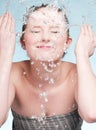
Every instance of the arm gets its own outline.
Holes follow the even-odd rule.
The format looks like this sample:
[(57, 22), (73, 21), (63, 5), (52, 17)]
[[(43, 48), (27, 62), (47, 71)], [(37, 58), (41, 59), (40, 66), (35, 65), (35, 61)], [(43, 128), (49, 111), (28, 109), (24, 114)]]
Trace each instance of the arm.
[(14, 22), (12, 17), (11, 14), (7, 13), (6, 14), (0, 17), (0, 127), (4, 121), (5, 120), (8, 113), (9, 107), (10, 106), (14, 96), (14, 90), (12, 86), (9, 81), (10, 81), (11, 69), (12, 65), (12, 61), (15, 45), (15, 39), (14, 26)]
[(90, 56), (92, 55), (96, 46), (96, 37), (93, 33), (91, 27), (88, 25), (83, 25), (81, 28), (80, 36), (79, 37), (78, 41), (76, 45), (75, 51), (76, 55), (77, 66), (78, 80), (78, 87), (76, 91), (77, 99), (76, 98), (78, 106), (78, 107), (80, 114), (84, 120), (85, 119), (88, 122), (96, 122), (96, 77), (93, 72), (90, 64), (89, 57)]

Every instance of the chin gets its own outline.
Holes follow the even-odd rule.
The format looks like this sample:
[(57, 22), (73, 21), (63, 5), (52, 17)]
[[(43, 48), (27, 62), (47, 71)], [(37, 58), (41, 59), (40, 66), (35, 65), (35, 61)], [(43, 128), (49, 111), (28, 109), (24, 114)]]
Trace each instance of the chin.
[(49, 54), (45, 55), (47, 54), (43, 54), (37, 53), (40, 55), (34, 54), (32, 56), (32, 54), (29, 56), (31, 60), (32, 59), (35, 61), (39, 61), (48, 62), (60, 60), (62, 59), (62, 55), (59, 55), (59, 53), (57, 57), (57, 54), (52, 55), (51, 52), (49, 56)]
[[(34, 60), (45, 62), (52, 62), (56, 61), (61, 60), (61, 57), (57, 58), (53, 58), (53, 57), (50, 58), (46, 57), (48, 58), (42, 57), (44, 58), (39, 57), (41, 58), (35, 58)], [(32, 59), (33, 59), (33, 58), (32, 57)]]

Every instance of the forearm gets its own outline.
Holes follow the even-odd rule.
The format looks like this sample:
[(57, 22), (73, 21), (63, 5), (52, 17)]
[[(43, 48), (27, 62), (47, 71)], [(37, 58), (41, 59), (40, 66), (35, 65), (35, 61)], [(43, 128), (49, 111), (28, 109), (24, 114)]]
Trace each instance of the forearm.
[(15, 43), (16, 39), (15, 28), (15, 24), (14, 19), (10, 13), (6, 12), (5, 14), (0, 17), (0, 125), (2, 124), (8, 112), (10, 106), (13, 100), (14, 96), (14, 92), (13, 88), (9, 87), (10, 86), (14, 86), (9, 84), (13, 84), (9, 82), (11, 78), (10, 79), (12, 64), (12, 60), (14, 52), (16, 41)]
[(2, 124), (2, 119), (3, 121), (8, 111), (8, 101), (9, 87), (9, 83), (11, 70), (12, 62), (12, 56), (5, 56), (5, 53), (4, 55), (0, 55), (0, 124)]
[(80, 110), (86, 117), (89, 116), (95, 119), (96, 122), (96, 78), (93, 72), (92, 71), (92, 70), (89, 60), (88, 56), (81, 54), (79, 55), (78, 53), (76, 58), (77, 60), (77, 64), (78, 80), (78, 90), (77, 94), (78, 104)]

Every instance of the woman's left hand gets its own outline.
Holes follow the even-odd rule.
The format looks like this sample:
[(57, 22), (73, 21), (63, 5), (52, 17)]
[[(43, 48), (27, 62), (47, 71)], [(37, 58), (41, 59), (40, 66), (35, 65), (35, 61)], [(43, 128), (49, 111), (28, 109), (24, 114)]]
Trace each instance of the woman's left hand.
[(89, 25), (82, 25), (81, 28), (80, 34), (75, 47), (75, 54), (78, 55), (83, 55), (81, 54), (85, 55), (89, 56), (88, 57), (92, 55), (94, 52), (94, 50), (96, 46), (96, 35), (92, 30), (91, 26)]

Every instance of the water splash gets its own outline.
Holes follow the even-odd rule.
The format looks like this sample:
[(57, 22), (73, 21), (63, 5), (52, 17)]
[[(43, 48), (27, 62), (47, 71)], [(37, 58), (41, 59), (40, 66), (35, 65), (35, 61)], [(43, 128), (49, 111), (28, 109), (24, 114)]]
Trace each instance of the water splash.
[[(91, 22), (91, 24), (95, 29), (96, 25), (96, 0), (88, 0), (88, 11), (87, 20), (90, 24)], [(96, 29), (95, 30), (96, 32)]]
[(5, 7), (6, 9), (6, 11), (4, 12), (8, 12), (10, 5), (12, 1), (13, 0), (8, 0), (8, 2), (7, 2)]

